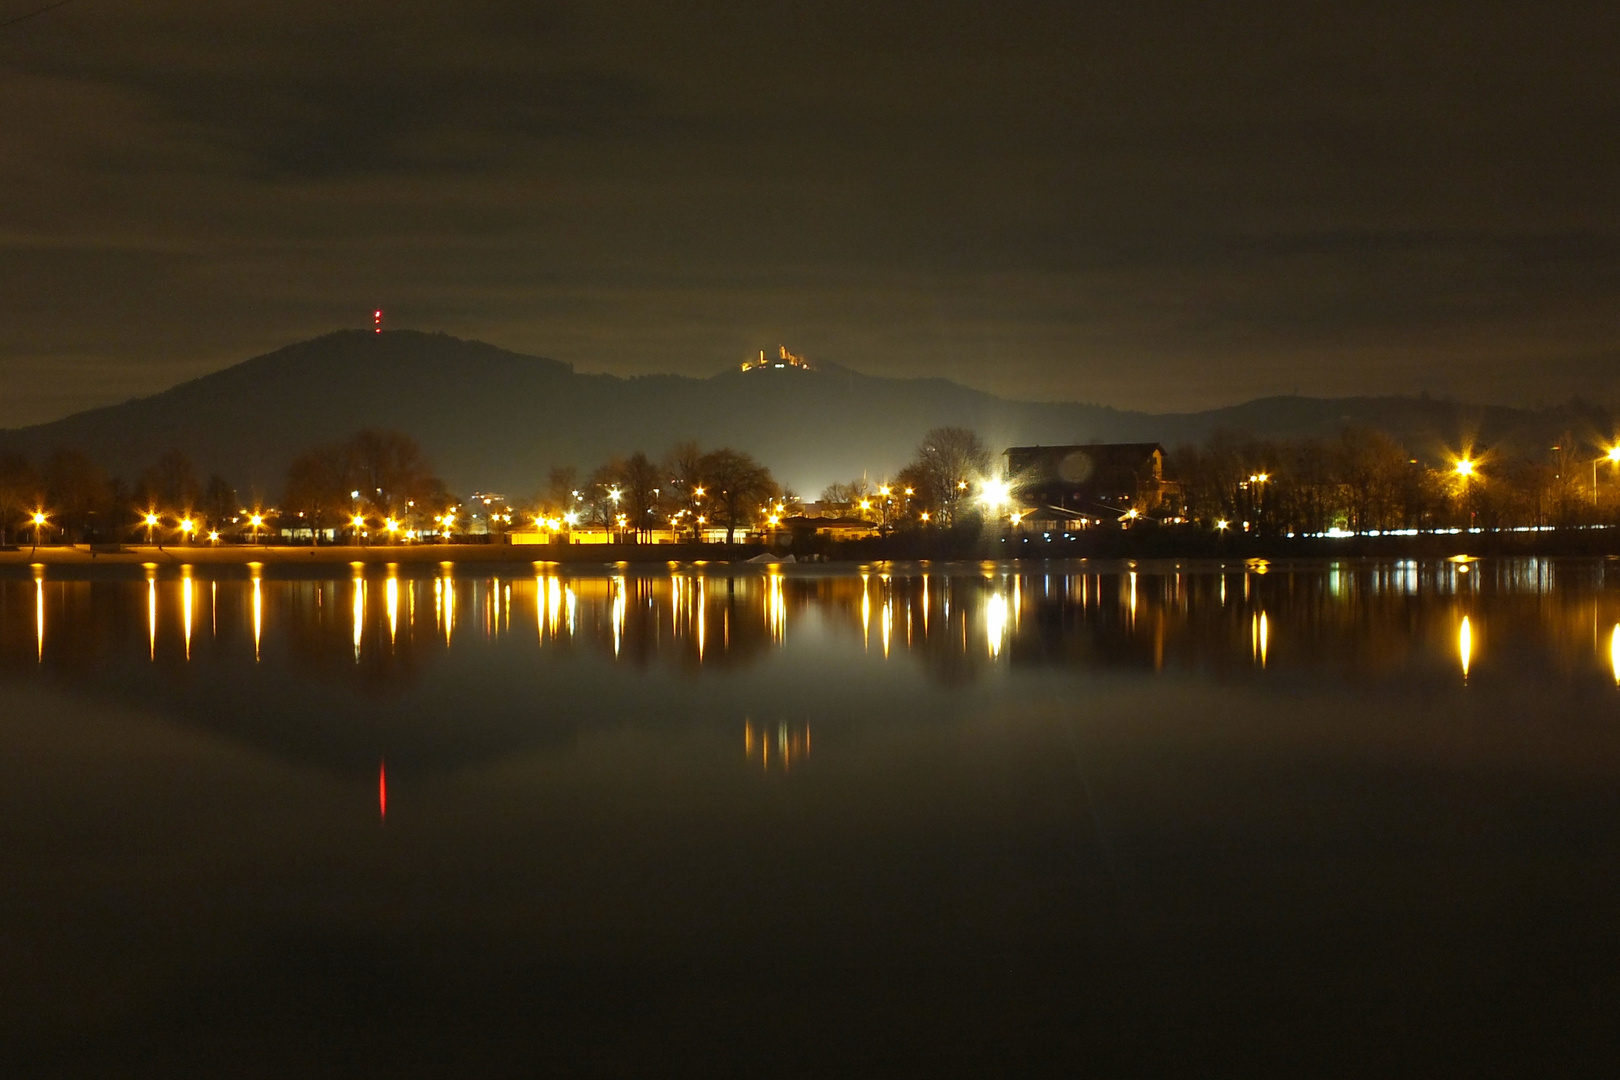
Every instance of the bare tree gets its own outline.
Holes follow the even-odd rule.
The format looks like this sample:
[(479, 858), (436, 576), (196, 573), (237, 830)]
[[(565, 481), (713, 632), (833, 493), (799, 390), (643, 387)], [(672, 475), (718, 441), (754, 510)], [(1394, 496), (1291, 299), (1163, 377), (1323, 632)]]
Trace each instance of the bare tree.
[(347, 471), (347, 450), (340, 444), (332, 443), (313, 448), (298, 456), (288, 467), (283, 497), (284, 515), (296, 514), (311, 527), (314, 542), (318, 544), (321, 529), (329, 523), (337, 524), (350, 504), (350, 489)]
[(918, 446), (912, 464), (938, 506), (938, 522), (948, 526), (958, 523), (964, 501), (971, 496), (972, 488), (990, 473), (991, 457), (989, 450), (975, 432), (961, 427), (940, 427), (929, 431)]
[(724, 524), (727, 530), (726, 543), (733, 543), (736, 529), (747, 525), (779, 491), (769, 470), (748, 454), (728, 448), (720, 448), (702, 456), (702, 469), (708, 494), (706, 500), (711, 509), (716, 524)]
[(11, 528), (22, 521), (25, 515), (37, 508), (43, 497), (42, 482), (25, 456), (15, 453), (0, 454), (0, 543), (11, 543)]

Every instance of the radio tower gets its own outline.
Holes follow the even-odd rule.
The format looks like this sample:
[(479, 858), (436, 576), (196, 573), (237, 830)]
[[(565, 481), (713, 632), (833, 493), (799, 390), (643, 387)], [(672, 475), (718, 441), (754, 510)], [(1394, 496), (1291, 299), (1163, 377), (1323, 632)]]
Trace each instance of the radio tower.
[(374, 332), (379, 334), (383, 331), (381, 326), (383, 313), (380, 309), (374, 310)]

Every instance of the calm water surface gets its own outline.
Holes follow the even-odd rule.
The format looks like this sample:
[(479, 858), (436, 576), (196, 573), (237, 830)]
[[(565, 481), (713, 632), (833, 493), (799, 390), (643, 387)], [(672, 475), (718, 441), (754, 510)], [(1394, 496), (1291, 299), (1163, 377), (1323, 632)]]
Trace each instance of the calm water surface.
[(16, 1070), (39, 1075), (1135, 1075), (1612, 1074), (1620, 996), (1620, 561), (1249, 565), (1051, 563), (818, 568), (376, 569), (289, 580), (238, 570), (171, 567), (73, 580), (22, 571), (0, 585), (0, 1044)]

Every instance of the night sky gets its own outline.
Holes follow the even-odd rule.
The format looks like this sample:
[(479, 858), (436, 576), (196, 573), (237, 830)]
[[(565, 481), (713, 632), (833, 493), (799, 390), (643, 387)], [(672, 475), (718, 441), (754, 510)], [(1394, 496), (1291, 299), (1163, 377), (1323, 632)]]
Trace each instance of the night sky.
[[(1007, 396), (1084, 400), (1152, 410), (1204, 408), (1273, 393), (1421, 392), (1508, 403), (1620, 397), (1620, 68), (1615, 4), (1460, 4), (960, 3), (377, 3), (77, 0), (0, 29), (0, 426), (29, 423), (147, 392), (388, 310), (389, 325), (441, 330), (571, 362), (583, 371), (712, 373), (777, 343), (877, 375), (940, 375)], [(28, 14), (49, 0), (0, 0), (0, 21)]]

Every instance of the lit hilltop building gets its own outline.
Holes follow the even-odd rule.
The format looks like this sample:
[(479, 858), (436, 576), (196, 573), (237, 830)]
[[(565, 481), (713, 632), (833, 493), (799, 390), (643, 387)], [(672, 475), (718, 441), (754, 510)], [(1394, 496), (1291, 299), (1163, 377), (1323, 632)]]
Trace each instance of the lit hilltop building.
[(766, 352), (761, 349), (757, 359), (743, 362), (740, 369), (745, 372), (764, 369), (795, 369), (803, 371), (814, 371), (814, 367), (805, 357), (791, 353), (784, 345), (779, 345), (779, 357), (774, 359), (767, 358)]

